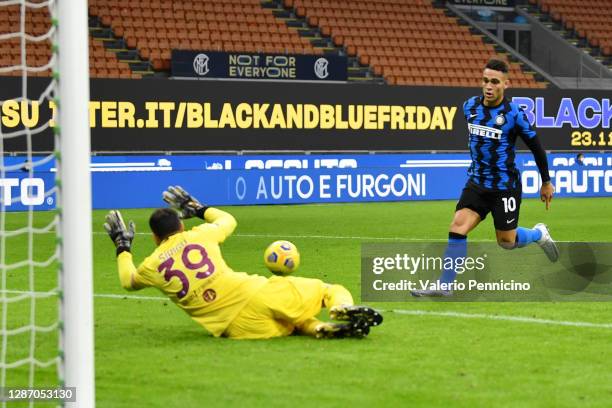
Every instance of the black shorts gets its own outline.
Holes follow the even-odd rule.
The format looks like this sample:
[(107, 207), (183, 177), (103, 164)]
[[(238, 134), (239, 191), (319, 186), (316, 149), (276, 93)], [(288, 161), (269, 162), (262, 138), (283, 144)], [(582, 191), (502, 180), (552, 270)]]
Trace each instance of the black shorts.
[(480, 215), (481, 220), (484, 220), (490, 211), (493, 217), (496, 230), (506, 231), (516, 229), (518, 225), (519, 213), (520, 209), (522, 192), (520, 186), (516, 189), (503, 191), (489, 191), (478, 186), (469, 180), (462, 192), (461, 196), (455, 210), (457, 211), (464, 208), (468, 208), (476, 212)]

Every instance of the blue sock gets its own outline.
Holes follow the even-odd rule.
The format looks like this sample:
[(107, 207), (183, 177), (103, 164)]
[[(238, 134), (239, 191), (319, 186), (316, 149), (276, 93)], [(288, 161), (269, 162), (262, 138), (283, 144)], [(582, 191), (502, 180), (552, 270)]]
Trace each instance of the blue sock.
[[(446, 258), (453, 258), (453, 265), (456, 263), (454, 259), (467, 257), (467, 236), (451, 232), (449, 232), (448, 244), (445, 252), (443, 256), (443, 260)], [(440, 283), (450, 283), (454, 281), (457, 274), (453, 268), (444, 268), (442, 273), (439, 279)]]
[(537, 229), (533, 229), (518, 227), (516, 233), (516, 246), (519, 248), (526, 246), (533, 242), (535, 242), (540, 239), (541, 239), (542, 235), (541, 231)]

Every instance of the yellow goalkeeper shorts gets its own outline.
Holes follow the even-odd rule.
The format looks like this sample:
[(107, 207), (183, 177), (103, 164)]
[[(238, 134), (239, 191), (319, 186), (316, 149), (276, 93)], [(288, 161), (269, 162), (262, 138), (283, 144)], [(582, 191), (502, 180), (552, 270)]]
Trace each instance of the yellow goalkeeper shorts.
[(297, 277), (285, 277), (275, 276), (268, 279), (267, 283), (263, 286), (259, 290), (223, 333), (229, 338), (248, 339), (260, 339), (290, 335), (295, 328), (307, 320), (318, 315), (321, 309), (326, 290), (329, 286), (320, 280)]

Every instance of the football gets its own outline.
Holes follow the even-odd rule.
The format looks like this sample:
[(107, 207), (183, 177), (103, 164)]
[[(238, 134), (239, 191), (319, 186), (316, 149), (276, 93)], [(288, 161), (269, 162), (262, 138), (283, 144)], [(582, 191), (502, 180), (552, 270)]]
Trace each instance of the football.
[(283, 240), (272, 242), (267, 248), (264, 253), (264, 262), (266, 266), (273, 274), (283, 276), (293, 273), (298, 267), (300, 263), (300, 255), (296, 246), (289, 241)]

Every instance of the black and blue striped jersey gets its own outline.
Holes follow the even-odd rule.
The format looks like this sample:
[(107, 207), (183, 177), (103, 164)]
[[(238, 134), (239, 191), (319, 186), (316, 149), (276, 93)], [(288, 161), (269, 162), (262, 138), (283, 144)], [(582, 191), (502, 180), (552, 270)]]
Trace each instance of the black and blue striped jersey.
[(492, 107), (483, 106), (482, 96), (475, 96), (467, 100), (462, 107), (468, 125), (469, 139), (469, 146), (472, 162), (468, 170), (469, 180), (479, 186), (488, 190), (508, 190), (520, 187), (520, 174), (515, 164), (515, 145), (517, 136), (521, 137), (526, 143), (536, 137), (536, 133), (530, 125), (526, 115), (518, 105), (504, 98), (498, 106)]

